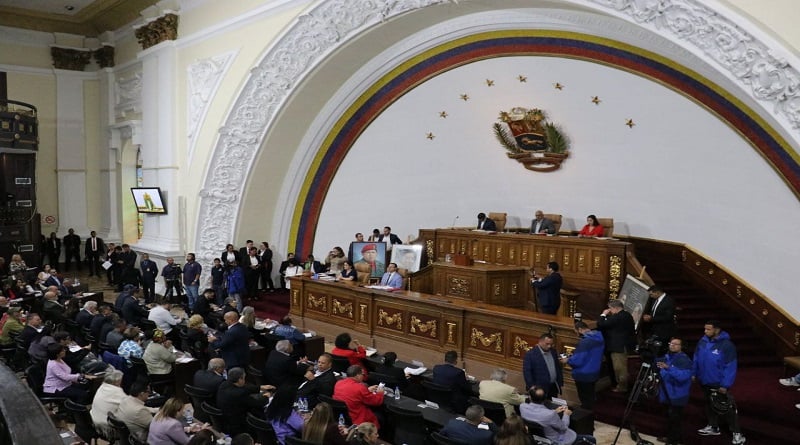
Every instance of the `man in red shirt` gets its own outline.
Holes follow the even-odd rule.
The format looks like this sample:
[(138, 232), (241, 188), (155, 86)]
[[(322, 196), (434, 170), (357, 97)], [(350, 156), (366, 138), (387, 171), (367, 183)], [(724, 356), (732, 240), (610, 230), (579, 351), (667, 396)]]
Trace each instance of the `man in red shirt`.
[(372, 406), (382, 406), (384, 395), (384, 389), (376, 385), (368, 387), (363, 383), (364, 379), (364, 375), (363, 368), (359, 365), (353, 365), (348, 367), (346, 372), (347, 378), (341, 380), (336, 383), (334, 390), (333, 399), (345, 402), (347, 406), (351, 419), (354, 424), (360, 424), (364, 422), (369, 422), (374, 423), (379, 429), (380, 427), (378, 420), (375, 414), (370, 408)]

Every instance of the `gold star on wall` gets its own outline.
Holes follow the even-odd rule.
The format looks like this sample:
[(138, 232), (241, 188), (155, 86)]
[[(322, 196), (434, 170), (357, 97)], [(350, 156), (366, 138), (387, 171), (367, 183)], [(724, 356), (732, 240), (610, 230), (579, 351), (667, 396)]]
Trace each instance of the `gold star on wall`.
[(441, 111), (439, 114), (440, 117), (442, 118), (446, 118), (448, 117), (448, 113), (445, 111)]
[(488, 87), (490, 87), (494, 86), (494, 81), (490, 79), (486, 79), (486, 83)]
[(627, 119), (625, 125), (629, 126), (629, 128), (632, 128), (636, 125), (632, 119)]
[(559, 83), (556, 83), (553, 85), (555, 89), (559, 90), (563, 90), (564, 87), (565, 86)]
[(523, 83), (527, 82), (527, 77), (522, 75), (519, 75), (518, 78), (519, 82)]
[(435, 136), (432, 132), (428, 132), (426, 136), (427, 139), (432, 140), (436, 137)]
[(591, 100), (591, 102), (595, 104), (595, 105), (599, 105), (601, 102), (601, 101), (598, 96), (593, 96)]
[(469, 100), (469, 96), (466, 94), (461, 94), (460, 97), (463, 101), (467, 101)]

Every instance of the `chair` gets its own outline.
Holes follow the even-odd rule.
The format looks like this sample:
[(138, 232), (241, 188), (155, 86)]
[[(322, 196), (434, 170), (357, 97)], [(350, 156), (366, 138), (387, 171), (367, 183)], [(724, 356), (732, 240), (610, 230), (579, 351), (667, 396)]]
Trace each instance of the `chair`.
[(100, 341), (102, 342), (98, 342), (98, 346), (99, 354), (97, 354), (102, 356), (105, 352), (108, 352), (115, 355), (118, 355), (118, 349), (112, 346), (105, 342)]
[(544, 217), (551, 220), (553, 223), (555, 228), (555, 232), (557, 235), (560, 231), (560, 228), (562, 224), (562, 219), (563, 219), (561, 214), (544, 214)]
[(393, 405), (386, 405), (386, 409), (390, 414), (389, 419), (394, 428), (394, 433), (392, 443), (398, 444), (411, 443), (424, 443), (428, 433), (427, 427), (422, 413), (418, 411), (401, 408)]
[(213, 399), (213, 395), (208, 390), (187, 384), (184, 384), (184, 392), (189, 396), (194, 412), (194, 417), (200, 421), (205, 423), (210, 421), (210, 417), (202, 408), (202, 402), (211, 402)]
[(614, 219), (612, 218), (598, 218), (598, 222), (603, 228), (603, 237), (613, 237)]
[(503, 424), (506, 418), (506, 413), (503, 404), (480, 399), (476, 397), (470, 397), (468, 401), (469, 405), (479, 405), (483, 407), (485, 412), (485, 416), (490, 419), (499, 427)]
[[(256, 433), (255, 435), (257, 439), (256, 441), (262, 445), (278, 445), (278, 441), (275, 432), (270, 423), (253, 415), (252, 413), (248, 413), (246, 419), (247, 425)], [(286, 443), (292, 443), (291, 441)], [(306, 443), (305, 441), (300, 443)]]
[(439, 385), (427, 380), (423, 380), (422, 385), (425, 390), (426, 400), (434, 402), (438, 404), (440, 408), (444, 409), (451, 412), (453, 411), (452, 394), (452, 390), (446, 386)]
[[(87, 406), (74, 402), (68, 399), (64, 403), (64, 408), (71, 414), (75, 424), (75, 433), (82, 439), (90, 444), (93, 440), (97, 444), (97, 439), (101, 437), (95, 428)], [(103, 439), (108, 441), (108, 437)]]
[(288, 436), (285, 439), (287, 445), (316, 445), (316, 443), (314, 442), (307, 441), (296, 437)]
[(368, 378), (368, 385), (375, 385), (381, 383), (385, 383), (386, 386), (393, 389), (397, 386), (399, 386), (399, 383), (395, 377), (384, 374), (374, 372), (370, 372)]
[(219, 432), (226, 432), (225, 424), (224, 415), (223, 411), (205, 401), (201, 402), (201, 409), (209, 415), (212, 424), (215, 430)]
[(66, 317), (63, 321), (64, 329), (69, 333), (71, 338), (77, 341), (82, 339), (82, 326), (75, 321)]
[(165, 377), (153, 378), (148, 372), (147, 367), (143, 359), (132, 356), (128, 359), (131, 363), (135, 373), (135, 379), (145, 379), (150, 385), (154, 392), (170, 396), (173, 391), (171, 391), (175, 381), (173, 377), (163, 378)]
[(137, 322), (138, 326), (142, 331), (142, 332), (153, 331), (158, 328), (155, 322), (148, 319), (141, 319), (138, 323)]
[(131, 445), (147, 445), (149, 444), (145, 441), (142, 441), (138, 439), (135, 435), (131, 434), (129, 436), (129, 441)]
[(45, 373), (44, 368), (40, 365), (30, 365), (25, 372), (28, 385), (43, 405), (52, 404), (60, 406), (66, 399), (66, 397), (60, 397), (53, 394), (45, 394), (43, 391), (43, 386), (45, 379)]
[(507, 220), (507, 213), (503, 212), (504, 213), (496, 212), (490, 212), (487, 217), (495, 222), (497, 232), (503, 232), (505, 228)]
[(534, 435), (544, 437), (546, 437), (543, 426), (537, 422), (525, 419), (523, 420), (528, 429), (529, 434), (533, 436)]
[(345, 373), (347, 369), (350, 365), (349, 358), (335, 355), (332, 355), (332, 371), (340, 373)]
[(439, 445), (468, 445), (468, 443), (460, 440), (447, 437), (442, 435), (437, 432), (433, 432), (430, 437), (434, 444)]
[(248, 365), (246, 373), (246, 382), (260, 387), (263, 383), (263, 375), (262, 371), (256, 368), (252, 365)]
[(357, 262), (353, 265), (357, 273), (357, 281), (360, 283), (368, 283), (372, 272), (369, 264), (364, 263), (360, 262)]
[(347, 425), (351, 425), (352, 421), (349, 415), (349, 411), (345, 402), (333, 399), (332, 397), (323, 394), (319, 394), (317, 399), (321, 402), (327, 402), (331, 407), (333, 411), (333, 416), (335, 420), (338, 420), (339, 416), (343, 414)]
[(116, 418), (112, 412), (108, 412), (107, 420), (115, 432), (117, 441), (119, 442), (115, 445), (132, 445), (130, 441), (131, 432), (127, 426), (124, 422)]

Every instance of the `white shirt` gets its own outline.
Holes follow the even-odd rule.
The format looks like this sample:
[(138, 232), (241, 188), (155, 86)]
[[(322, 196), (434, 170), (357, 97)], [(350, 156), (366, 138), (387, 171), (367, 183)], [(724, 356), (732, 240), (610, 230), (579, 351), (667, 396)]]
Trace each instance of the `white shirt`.
[(653, 305), (652, 312), (651, 310), (651, 315), (655, 315), (657, 307), (664, 298), (667, 295), (664, 293), (657, 299)]
[(168, 310), (162, 306), (158, 305), (151, 309), (148, 316), (148, 320), (152, 321), (156, 324), (157, 328), (163, 330), (165, 334), (171, 332), (172, 329), (178, 322), (171, 314)]

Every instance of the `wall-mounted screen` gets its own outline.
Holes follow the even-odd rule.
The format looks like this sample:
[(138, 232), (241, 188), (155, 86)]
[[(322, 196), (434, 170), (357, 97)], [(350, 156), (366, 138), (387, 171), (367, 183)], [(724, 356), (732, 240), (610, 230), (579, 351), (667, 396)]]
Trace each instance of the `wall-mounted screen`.
[(166, 214), (167, 211), (160, 188), (158, 187), (136, 187), (131, 189), (132, 194), (138, 212), (143, 213)]

